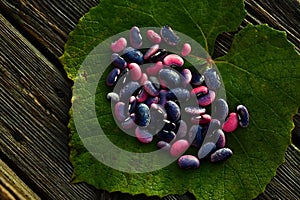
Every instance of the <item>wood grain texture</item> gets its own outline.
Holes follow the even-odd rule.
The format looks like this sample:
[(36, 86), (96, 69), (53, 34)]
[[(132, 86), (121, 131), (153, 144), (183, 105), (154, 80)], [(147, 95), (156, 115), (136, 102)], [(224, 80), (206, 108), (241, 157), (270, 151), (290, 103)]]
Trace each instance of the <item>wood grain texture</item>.
[[(63, 48), (69, 32), (73, 29), (82, 15), (99, 2), (95, 0), (61, 0), (46, 1), (22, 0), (1, 0), (0, 9), (2, 15), (0, 19), (0, 107), (0, 156), (32, 190), (43, 199), (106, 199), (116, 200), (133, 199), (146, 199), (144, 195), (133, 196), (117, 192), (112, 193), (96, 190), (87, 184), (69, 184), (73, 168), (68, 161), (68, 110), (70, 106), (71, 90), (71, 82), (67, 79), (62, 67), (57, 58), (63, 53)], [(280, 0), (265, 1), (261, 0), (245, 0), (245, 7), (249, 13), (241, 25), (240, 30), (249, 23), (257, 24), (266, 23), (275, 28), (286, 31), (288, 38), (296, 47), (299, 52), (300, 46), (300, 8), (299, 1), (295, 0), (284, 1)], [(300, 181), (300, 151), (292, 144), (288, 149), (286, 155), (286, 162), (278, 168), (277, 174), (272, 180), (263, 194), (259, 195), (257, 199), (300, 199)], [(231, 44), (234, 33), (224, 33), (218, 37), (214, 57), (226, 54)], [(294, 118), (296, 125), (292, 135), (294, 144), (300, 146), (300, 114)], [(192, 195), (187, 194), (182, 196), (172, 195), (162, 198), (166, 200), (189, 200), (194, 199)], [(155, 196), (147, 199), (159, 199)]]

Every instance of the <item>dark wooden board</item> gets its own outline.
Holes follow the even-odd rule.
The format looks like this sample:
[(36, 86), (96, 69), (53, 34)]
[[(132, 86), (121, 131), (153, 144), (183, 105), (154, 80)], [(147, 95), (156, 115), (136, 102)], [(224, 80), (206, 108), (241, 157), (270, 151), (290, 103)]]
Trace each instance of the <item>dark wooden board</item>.
[[(72, 83), (67, 78), (58, 58), (63, 52), (63, 48), (69, 32), (73, 29), (81, 16), (99, 2), (95, 0), (69, 0), (38, 1), (30, 0), (25, 1), (17, 0), (1, 0), (0, 5), (0, 78), (0, 157), (33, 192), (43, 199), (145, 199), (144, 195), (133, 196), (117, 192), (110, 194), (104, 191), (99, 191), (86, 184), (70, 184), (72, 172), (72, 167), (68, 160), (68, 112), (70, 105)], [(298, 0), (283, 1), (279, 0), (266, 1), (260, 0), (245, 0), (245, 7), (249, 13), (241, 25), (240, 29), (249, 23), (257, 24), (266, 23), (277, 29), (286, 31), (289, 39), (300, 51), (300, 6)], [(300, 151), (295, 145), (300, 146), (300, 114), (293, 118), (297, 126), (293, 132), (293, 140), (294, 144), (289, 147), (286, 154), (286, 162), (278, 168), (277, 173), (268, 186), (263, 194), (259, 195), (258, 199), (300, 199)], [(223, 55), (227, 52), (230, 46), (234, 33), (224, 33), (217, 39), (215, 56)], [(162, 199), (194, 199), (189, 193), (183, 196), (171, 195)], [(154, 197), (150, 199), (158, 199)]]

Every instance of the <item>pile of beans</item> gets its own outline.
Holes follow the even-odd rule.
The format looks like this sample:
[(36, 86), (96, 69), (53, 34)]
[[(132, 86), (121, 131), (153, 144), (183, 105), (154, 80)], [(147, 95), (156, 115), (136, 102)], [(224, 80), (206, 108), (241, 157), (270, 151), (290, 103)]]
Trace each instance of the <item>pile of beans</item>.
[[(238, 105), (235, 112), (229, 113), (227, 102), (221, 98), (217, 98), (217, 92), (221, 85), (221, 81), (217, 70), (212, 67), (208, 67), (203, 74), (184, 67), (185, 62), (184, 57), (189, 55), (192, 49), (190, 44), (184, 42), (180, 55), (172, 53), (160, 48), (160, 44), (164, 43), (171, 46), (179, 45), (180, 39), (169, 26), (162, 27), (159, 34), (153, 30), (147, 30), (146, 34), (147, 40), (154, 44), (150, 48), (142, 49), (143, 39), (139, 28), (135, 26), (130, 30), (129, 40), (130, 46), (128, 45), (126, 37), (121, 37), (111, 44), (113, 68), (108, 75), (106, 81), (106, 85), (113, 88), (119, 81), (121, 85), (119, 90), (107, 94), (107, 99), (111, 101), (113, 105), (113, 113), (115, 118), (123, 129), (132, 129), (136, 138), (142, 143), (150, 143), (154, 140), (154, 136), (158, 138), (157, 147), (168, 151), (171, 156), (179, 157), (178, 162), (179, 167), (185, 169), (199, 168), (201, 159), (208, 159), (212, 162), (218, 162), (227, 160), (233, 154), (231, 149), (225, 147), (226, 140), (224, 132), (232, 132), (236, 130), (238, 126), (245, 128), (249, 125), (249, 114), (246, 107), (242, 105)], [(198, 148), (198, 155), (182, 155), (190, 146)]]

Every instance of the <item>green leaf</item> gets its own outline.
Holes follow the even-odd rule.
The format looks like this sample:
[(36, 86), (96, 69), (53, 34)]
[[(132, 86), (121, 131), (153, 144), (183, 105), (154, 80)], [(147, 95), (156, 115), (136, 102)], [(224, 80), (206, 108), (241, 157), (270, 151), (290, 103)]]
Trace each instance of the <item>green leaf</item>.
[[(234, 154), (228, 161), (218, 164), (212, 164), (206, 161), (202, 162), (199, 170), (180, 170), (176, 163), (155, 172), (136, 174), (125, 173), (110, 168), (97, 161), (84, 147), (76, 131), (71, 111), (71, 118), (69, 126), (71, 130), (70, 141), (71, 152), (70, 159), (74, 167), (73, 182), (86, 182), (96, 187), (110, 192), (117, 191), (133, 194), (144, 193), (149, 196), (155, 195), (162, 196), (170, 194), (182, 194), (189, 191), (195, 195), (197, 199), (252, 199), (262, 192), (267, 184), (275, 174), (277, 167), (283, 162), (285, 150), (290, 143), (290, 132), (293, 127), (292, 116), (296, 113), (300, 100), (300, 92), (296, 87), (300, 85), (300, 56), (295, 51), (293, 46), (288, 42), (284, 33), (272, 29), (265, 25), (255, 26), (249, 25), (236, 35), (229, 53), (215, 61), (225, 84), (230, 110), (235, 110), (236, 105), (243, 104), (248, 107), (251, 117), (251, 125), (246, 129), (239, 129), (233, 133), (227, 135), (227, 146), (233, 150)], [(61, 59), (70, 78), (74, 80), (83, 61), (93, 48), (110, 36), (129, 29), (134, 25), (142, 27), (169, 25), (175, 30), (184, 33), (196, 40), (212, 54), (214, 42), (218, 34), (225, 31), (234, 31), (239, 25), (245, 15), (242, 1), (238, 0), (208, 1), (203, 0), (197, 1), (108, 1), (104, 0), (81, 19), (77, 27), (71, 34), (65, 48), (65, 52)], [(100, 124), (109, 139), (119, 146), (132, 151), (152, 151), (155, 147), (139, 144), (135, 138), (124, 135), (116, 128), (112, 117), (109, 113), (110, 105), (106, 100), (107, 87), (100, 80), (96, 98), (96, 105)], [(90, 142), (99, 142), (94, 140), (90, 136)], [(79, 99), (74, 97), (74, 101)]]

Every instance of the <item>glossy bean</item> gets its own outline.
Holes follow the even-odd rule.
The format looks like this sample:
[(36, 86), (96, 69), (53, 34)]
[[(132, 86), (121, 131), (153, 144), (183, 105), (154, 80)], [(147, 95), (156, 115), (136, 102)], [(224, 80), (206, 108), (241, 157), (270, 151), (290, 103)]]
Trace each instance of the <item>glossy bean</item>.
[(155, 43), (159, 43), (161, 42), (161, 38), (160, 35), (153, 30), (147, 30), (146, 35), (146, 36), (150, 42)]
[(118, 102), (120, 99), (118, 94), (114, 92), (111, 92), (107, 94), (107, 100), (109, 100), (114, 103)]
[(219, 99), (215, 101), (214, 106), (212, 109), (212, 116), (215, 116), (213, 117), (217, 119), (221, 122), (224, 122), (226, 118), (228, 115), (229, 110), (227, 102), (223, 99)]
[(119, 54), (115, 53), (113, 53), (111, 57), (112, 63), (114, 66), (122, 70), (124, 70), (126, 68), (127, 64), (127, 63)]
[(216, 146), (218, 149), (223, 148), (225, 147), (226, 141), (225, 135), (223, 131), (220, 129), (217, 130), (213, 133), (216, 134), (217, 139)]
[(181, 55), (184, 57), (190, 54), (191, 50), (191, 45), (188, 43), (184, 43), (184, 44), (181, 51)]
[(210, 120), (209, 125), (209, 130), (212, 132), (216, 130), (221, 128), (221, 123), (218, 119), (214, 119), (214, 118)]
[(116, 103), (114, 107), (114, 114), (116, 119), (120, 122), (126, 119), (127, 116), (126, 111), (126, 104), (123, 102), (120, 101)]
[(128, 111), (130, 114), (134, 112), (136, 108), (138, 102), (137, 101), (135, 96), (131, 96), (129, 99), (129, 102)]
[(139, 93), (137, 94), (136, 98), (139, 103), (146, 101), (149, 96), (147, 92), (146, 92), (144, 88), (141, 88)]
[(165, 109), (167, 113), (168, 119), (173, 122), (175, 122), (179, 120), (180, 118), (180, 109), (178, 105), (176, 103), (172, 101), (167, 101), (165, 104)]
[(157, 133), (157, 137), (161, 140), (169, 143), (175, 140), (176, 139), (176, 135), (173, 131), (161, 130)]
[(166, 25), (161, 28), (160, 34), (163, 40), (169, 45), (174, 46), (178, 44), (180, 40), (179, 38), (174, 32), (170, 26)]
[(203, 75), (204, 75), (205, 82), (207, 86), (210, 89), (208, 90), (213, 90), (215, 91), (220, 88), (221, 84), (221, 81), (219, 76), (217, 72), (214, 68), (211, 68), (206, 71), (205, 71)]
[(179, 124), (179, 127), (177, 131), (176, 137), (180, 139), (186, 137), (188, 129), (187, 123), (183, 120), (180, 120), (178, 124)]
[(117, 53), (122, 51), (126, 48), (127, 44), (127, 40), (123, 37), (120, 38), (114, 42), (112, 43), (110, 47), (112, 51)]
[(197, 72), (192, 72), (192, 77), (190, 82), (192, 86), (197, 87), (195, 86), (200, 86), (204, 81), (204, 76)]
[(126, 118), (126, 119), (121, 122), (121, 125), (123, 129), (130, 129), (136, 127), (135, 119), (135, 115), (134, 113), (132, 114)]
[(135, 121), (137, 125), (143, 127), (147, 127), (149, 124), (151, 119), (149, 107), (145, 104), (144, 103), (140, 103), (139, 105), (138, 103), (135, 114), (136, 118), (136, 121)]
[(192, 155), (185, 155), (181, 156), (178, 160), (178, 164), (181, 169), (194, 169), (199, 168), (200, 164), (200, 162), (197, 157), (196, 157)]
[(195, 116), (191, 117), (191, 123), (194, 124), (207, 124), (211, 122), (211, 116), (208, 114), (201, 114), (203, 115)]
[(159, 100), (157, 96), (153, 97), (155, 96), (149, 96), (148, 99), (147, 99), (143, 102), (149, 107), (151, 107), (152, 104), (157, 104)]
[(175, 66), (179, 67), (183, 66), (184, 62), (184, 61), (179, 55), (175, 54), (170, 54), (166, 56), (163, 60), (164, 65), (171, 66)]
[(162, 120), (164, 121), (164, 125), (162, 129), (168, 131), (174, 131), (176, 128), (176, 124), (175, 123), (165, 119), (166, 120)]
[(136, 127), (135, 131), (135, 135), (139, 142), (140, 141), (142, 143), (148, 143), (152, 142), (153, 138), (153, 136), (149, 131), (145, 129), (140, 127)]
[(159, 61), (153, 65), (146, 68), (146, 73), (149, 75), (153, 75), (151, 76), (157, 75), (159, 71), (163, 68), (163, 63), (160, 61)]
[(142, 73), (141, 69), (139, 65), (135, 63), (130, 63), (128, 66), (129, 72), (131, 76), (131, 80), (136, 81), (140, 79), (142, 75)]
[(206, 109), (202, 107), (196, 106), (186, 106), (184, 109), (187, 114), (194, 115), (201, 115), (205, 113), (206, 111)]
[(191, 90), (191, 96), (195, 96), (200, 97), (205, 95), (209, 93), (207, 92), (209, 92), (207, 87), (205, 86), (198, 86), (200, 87), (196, 87)]
[(216, 96), (214, 91), (210, 90), (209, 91), (206, 95), (202, 96), (199, 98), (198, 99), (198, 103), (199, 105), (204, 107), (209, 105), (215, 100), (215, 96)]
[(155, 63), (159, 61), (163, 61), (163, 60), (167, 55), (168, 53), (166, 49), (161, 49), (157, 51), (154, 55), (150, 56), (149, 60), (148, 58), (149, 62)]
[(160, 90), (159, 93), (159, 100), (158, 104), (164, 107), (166, 102), (167, 102), (166, 93), (167, 95), (167, 90)]
[(123, 52), (122, 58), (123, 57), (127, 63), (132, 63), (132, 62), (136, 63), (140, 65), (143, 64), (143, 54), (138, 50), (131, 47), (127, 47)]
[(152, 115), (154, 119), (157, 120), (161, 121), (167, 119), (167, 114), (164, 108), (162, 108), (164, 107), (156, 103), (153, 103), (150, 108), (151, 117)]
[(211, 153), (215, 151), (216, 147), (215, 143), (211, 142), (206, 142), (208, 143), (203, 144), (200, 148), (198, 152), (198, 158), (201, 159), (202, 159), (206, 157), (211, 154)]
[(218, 162), (227, 160), (227, 159), (233, 155), (233, 153), (231, 149), (227, 148), (222, 148), (220, 149), (219, 149), (212, 154), (211, 153), (210, 160), (212, 162)]
[(197, 148), (199, 148), (200, 147), (202, 143), (204, 138), (202, 134), (203, 130), (203, 127), (200, 125), (192, 125), (188, 132), (189, 140), (192, 144), (194, 146)]
[(131, 46), (135, 48), (135, 49), (139, 49), (142, 45), (142, 36), (141, 36), (139, 28), (136, 26), (135, 26), (131, 28), (130, 33), (130, 42)]
[(157, 148), (165, 150), (169, 150), (171, 147), (171, 146), (168, 142), (162, 141), (158, 141), (157, 146), (156, 144)]
[(170, 153), (172, 156), (177, 157), (184, 153), (188, 148), (189, 147), (189, 143), (188, 141), (184, 139), (182, 139), (175, 141), (171, 146)]
[(226, 132), (232, 132), (236, 130), (238, 126), (238, 118), (237, 113), (236, 113), (233, 112), (229, 114), (228, 118), (224, 123), (222, 127), (222, 130)]
[(143, 57), (145, 61), (146, 60), (147, 60), (156, 53), (159, 49), (159, 45), (158, 44), (154, 44), (156, 45), (151, 46), (144, 55)]
[(109, 86), (114, 86), (116, 83), (118, 79), (118, 77), (121, 71), (119, 70), (121, 69), (115, 68), (111, 70), (106, 79), (106, 85)]
[(237, 108), (237, 112), (239, 123), (240, 126), (244, 128), (248, 127), (249, 123), (249, 113), (247, 109), (244, 105), (238, 105)]

